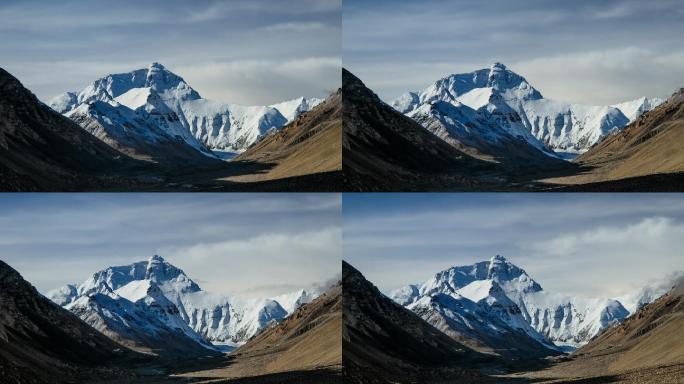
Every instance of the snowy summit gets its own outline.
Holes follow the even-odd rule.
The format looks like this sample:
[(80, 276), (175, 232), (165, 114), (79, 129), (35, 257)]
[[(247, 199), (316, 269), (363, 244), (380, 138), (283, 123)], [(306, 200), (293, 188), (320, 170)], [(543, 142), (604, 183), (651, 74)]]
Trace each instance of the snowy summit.
[[(461, 140), (464, 126), (477, 132), (487, 132), (491, 126), (497, 126), (513, 136), (524, 138), (528, 143), (537, 148), (563, 152), (583, 153), (612, 131), (621, 129), (644, 113), (665, 101), (658, 98), (642, 98), (609, 106), (586, 106), (547, 99), (524, 78), (511, 70), (503, 64), (497, 62), (486, 68), (467, 73), (450, 75), (437, 81), (420, 92), (406, 92), (390, 104), (398, 111), (412, 118), (444, 139), (450, 137)], [(437, 122), (441, 122), (447, 132), (437, 132)], [(450, 107), (434, 111), (441, 101)], [(492, 134), (487, 140), (496, 140), (496, 134)]]
[[(179, 76), (169, 70), (161, 64), (154, 62), (147, 67), (126, 73), (114, 74), (98, 79), (79, 92), (67, 92), (52, 99), (48, 104), (55, 110), (81, 124), (89, 119), (94, 119), (105, 129), (122, 131), (134, 127), (154, 126), (174, 138), (180, 138), (191, 146), (210, 156), (212, 150), (241, 152), (264, 136), (269, 130), (278, 129), (320, 103), (321, 99), (301, 97), (269, 106), (243, 106), (205, 99)], [(107, 108), (98, 106), (98, 102), (106, 104)]]

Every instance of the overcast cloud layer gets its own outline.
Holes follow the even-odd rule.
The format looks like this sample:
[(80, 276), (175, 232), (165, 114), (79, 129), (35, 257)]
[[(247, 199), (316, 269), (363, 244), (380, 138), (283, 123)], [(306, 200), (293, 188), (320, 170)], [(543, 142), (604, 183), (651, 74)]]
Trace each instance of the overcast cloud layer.
[(684, 2), (677, 0), (608, 0), (604, 1), (582, 0), (570, 1), (532, 0), (427, 0), (416, 2), (345, 0), (343, 6), (343, 65), (356, 74), (384, 100), (391, 100), (409, 90), (421, 90), (447, 74), (468, 72), (489, 66), (499, 60), (524, 77), (547, 98), (592, 105), (609, 104), (645, 96), (668, 96), (684, 84), (684, 38), (684, 22)]
[(341, 47), (341, 0), (199, 0), (109, 1), (99, 0), (53, 1), (9, 0), (0, 2), (0, 66), (12, 74), (44, 101), (66, 91), (80, 90), (96, 79), (111, 73), (127, 72), (145, 67), (155, 60), (182, 77), (205, 98), (247, 105), (264, 105), (301, 96), (323, 97), (340, 87)]
[(679, 195), (637, 194), (429, 194), (344, 194), (343, 199), (343, 225), (344, 259), (356, 267), (382, 290), (386, 292), (410, 283), (422, 283), (438, 272), (454, 265), (469, 265), (479, 261), (486, 261), (498, 253), (523, 269), (547, 291), (590, 297), (615, 297), (667, 278), (676, 272), (684, 270), (682, 254), (684, 234), (684, 200)]
[(206, 291), (250, 297), (266, 297), (308, 287), (339, 276), (341, 255), (340, 194), (284, 194), (38, 194), (0, 195), (0, 258), (18, 271), (43, 293), (68, 283), (80, 283), (97, 271), (113, 265), (126, 265), (159, 254), (169, 262), (183, 270)]

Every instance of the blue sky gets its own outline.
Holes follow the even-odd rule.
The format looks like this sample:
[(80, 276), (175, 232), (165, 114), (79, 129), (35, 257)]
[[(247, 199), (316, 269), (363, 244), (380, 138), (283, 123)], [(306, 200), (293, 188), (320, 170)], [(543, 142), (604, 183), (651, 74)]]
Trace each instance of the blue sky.
[(684, 200), (680, 194), (464, 194), (343, 194), (343, 257), (385, 292), (410, 283), (420, 283), (442, 270), (454, 265), (468, 265), (500, 254), (524, 269), (548, 291), (585, 296), (618, 296), (668, 277), (672, 272), (684, 270), (684, 258), (682, 254), (684, 234)]
[(341, 257), (340, 194), (79, 194), (0, 194), (0, 258), (18, 271), (43, 293), (68, 283), (80, 283), (93, 273), (112, 265), (126, 265), (158, 254), (183, 270), (205, 290), (249, 297), (263, 297), (287, 292), (322, 282), (339, 275)]
[(182, 77), (204, 97), (239, 104), (268, 104), (300, 96), (323, 97), (340, 86), (341, 14), (341, 0), (194, 0), (107, 1), (101, 0), (3, 0), (0, 4), (0, 65), (16, 77), (43, 100), (69, 90), (80, 90), (96, 79), (111, 73), (127, 72), (157, 61)]
[(390, 100), (408, 90), (421, 90), (445, 75), (473, 71), (500, 61), (524, 77), (547, 98), (586, 104), (609, 104), (645, 96), (668, 96), (684, 84), (684, 38), (684, 22), (684, 2), (677, 0), (580, 0), (566, 1), (540, 0), (468, 0), (378, 1), (345, 0), (343, 4), (343, 64), (386, 100)]

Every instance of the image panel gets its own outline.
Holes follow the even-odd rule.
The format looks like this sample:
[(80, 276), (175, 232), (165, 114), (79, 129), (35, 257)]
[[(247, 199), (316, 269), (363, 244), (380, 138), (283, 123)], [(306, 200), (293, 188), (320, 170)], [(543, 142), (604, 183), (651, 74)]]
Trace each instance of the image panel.
[(342, 327), (341, 276), (341, 195), (333, 194), (5, 194), (0, 196), (2, 230), (0, 238), (0, 381), (4, 383), (166, 383), (227, 382), (252, 383), (341, 383)]
[(43, 1), (4, 1), (0, 6), (0, 186), (0, 191), (341, 191), (341, 173), (341, 0), (214, 0), (202, 1), (168, 0), (138, 1), (71, 0), (59, 2)]
[(668, 1), (637, 2), (617, 0), (560, 2), (531, 0), (507, 1), (434, 0), (414, 2), (348, 0), (343, 3), (343, 78), (344, 112), (343, 166), (349, 191), (669, 191), (684, 192), (684, 142), (683, 127), (684, 79), (680, 74), (684, 45), (679, 37), (684, 31), (679, 19), (684, 10), (681, 3)]
[(684, 200), (679, 194), (345, 194), (343, 198), (343, 367), (346, 383), (462, 383), (675, 383), (684, 381), (684, 341), (680, 335), (684, 322), (684, 260), (681, 253), (684, 231)]

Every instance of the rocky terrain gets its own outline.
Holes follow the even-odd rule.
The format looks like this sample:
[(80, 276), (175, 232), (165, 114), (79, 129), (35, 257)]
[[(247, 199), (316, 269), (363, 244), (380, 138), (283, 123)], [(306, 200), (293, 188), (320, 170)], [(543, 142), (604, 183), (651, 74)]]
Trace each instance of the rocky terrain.
[(157, 254), (147, 260), (123, 266), (110, 267), (94, 273), (90, 278), (79, 284), (70, 284), (47, 293), (53, 301), (67, 309), (107, 336), (120, 343), (138, 351), (168, 358), (193, 356), (197, 357), (218, 355), (217, 348), (212, 344), (238, 346), (268, 327), (281, 321), (299, 307), (315, 298), (319, 293), (302, 289), (273, 298), (255, 299), (245, 299), (204, 291), (180, 269), (171, 264)]
[(455, 266), (437, 273), (422, 284), (412, 284), (389, 293), (392, 298), (456, 340), (480, 352), (500, 355), (509, 359), (536, 359), (547, 356), (559, 355), (561, 351), (571, 351), (587, 343), (590, 339), (622, 321), (641, 307), (665, 293), (663, 289), (646, 287), (619, 298), (596, 298), (574, 297), (557, 292), (547, 292), (521, 268), (515, 265), (502, 256), (497, 255), (488, 260), (465, 266)]
[(497, 62), (492, 67), (469, 73), (451, 75), (439, 80), (421, 92), (409, 92), (393, 102), (391, 107), (383, 102), (357, 78), (343, 69), (343, 166), (345, 177), (345, 190), (352, 191), (469, 191), (684, 191), (684, 163), (681, 158), (680, 116), (681, 92), (676, 93), (668, 100), (642, 98), (609, 106), (589, 107), (547, 100), (523, 78)]

